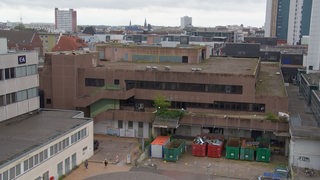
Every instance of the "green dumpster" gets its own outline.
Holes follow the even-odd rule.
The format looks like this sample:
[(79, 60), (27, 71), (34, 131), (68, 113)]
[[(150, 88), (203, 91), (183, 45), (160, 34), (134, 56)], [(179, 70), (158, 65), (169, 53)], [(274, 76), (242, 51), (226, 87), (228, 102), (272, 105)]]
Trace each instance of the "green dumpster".
[(270, 162), (270, 157), (271, 155), (270, 148), (257, 148), (256, 151), (256, 161), (261, 162)]
[(226, 145), (226, 156), (224, 156), (228, 159), (239, 159), (239, 151), (240, 149), (239, 144), (239, 140), (228, 140), (227, 144)]
[(178, 160), (185, 151), (185, 142), (184, 140), (174, 139), (164, 147), (164, 160), (169, 161), (174, 161), (174, 162)]
[(254, 159), (254, 149), (250, 147), (241, 147), (240, 152), (240, 159), (242, 160), (246, 160), (253, 161)]

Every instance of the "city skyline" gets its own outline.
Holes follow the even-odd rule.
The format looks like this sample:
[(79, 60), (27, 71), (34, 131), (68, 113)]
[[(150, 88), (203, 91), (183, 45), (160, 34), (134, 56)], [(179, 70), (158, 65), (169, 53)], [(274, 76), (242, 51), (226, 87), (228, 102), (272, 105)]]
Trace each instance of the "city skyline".
[(264, 26), (266, 2), (265, 0), (243, 0), (239, 5), (239, 1), (233, 0), (217, 1), (219, 0), (187, 0), (183, 2), (176, 0), (156, 0), (151, 2), (143, 0), (133, 0), (127, 1), (121, 0), (113, 1), (115, 0), (100, 1), (102, 0), (86, 1), (81, 0), (79, 1), (44, 1), (36, 0), (31, 2), (23, 0), (3, 0), (0, 4), (0, 22), (12, 22), (35, 23), (39, 22), (46, 23), (54, 23), (54, 8), (65, 9), (73, 9), (77, 11), (78, 25), (109, 25), (113, 26), (122, 25), (128, 25), (130, 21), (134, 25), (143, 25), (145, 18), (150, 25), (163, 26), (180, 26), (180, 18), (184, 16), (188, 16), (192, 17), (194, 26), (203, 27), (210, 27), (222, 25), (239, 25), (260, 27)]

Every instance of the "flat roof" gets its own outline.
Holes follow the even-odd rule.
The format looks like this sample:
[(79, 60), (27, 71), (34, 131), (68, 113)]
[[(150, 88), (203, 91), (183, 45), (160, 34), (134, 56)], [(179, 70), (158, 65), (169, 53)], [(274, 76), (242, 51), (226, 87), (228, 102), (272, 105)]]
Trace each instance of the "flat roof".
[(55, 110), (43, 109), (32, 113), (25, 114), (9, 120), (0, 123), (0, 145), (1, 149), (0, 154), (0, 166), (38, 147), (40, 148), (43, 145), (58, 137), (63, 135), (68, 132), (81, 126), (92, 121), (90, 118), (76, 118), (75, 116), (80, 114), (80, 111), (62, 110)]
[(120, 62), (100, 61), (105, 67), (103, 68), (113, 69), (145, 71), (149, 67), (151, 71), (154, 67), (158, 71), (182, 72), (191, 72), (194, 70), (195, 73), (210, 73), (219, 74), (242, 75), (255, 75), (257, 69), (259, 65), (259, 58), (244, 58), (222, 57), (212, 57), (199, 64), (170, 63), (158, 63), (136, 62)]
[(260, 71), (259, 70), (258, 80), (256, 84), (256, 96), (272, 96), (287, 97), (287, 94), (286, 89), (284, 85), (284, 82), (279, 65), (279, 63), (261, 62)]

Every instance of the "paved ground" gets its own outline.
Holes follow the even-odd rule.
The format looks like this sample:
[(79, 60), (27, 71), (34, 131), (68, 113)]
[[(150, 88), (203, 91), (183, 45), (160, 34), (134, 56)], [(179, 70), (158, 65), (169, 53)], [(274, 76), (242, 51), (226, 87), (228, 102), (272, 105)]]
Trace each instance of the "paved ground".
[[(271, 172), (276, 165), (286, 163), (285, 157), (281, 156), (272, 156), (272, 163), (267, 163), (233, 160), (222, 158), (195, 157), (191, 155), (190, 146), (187, 148), (187, 152), (176, 162), (166, 162), (161, 159), (154, 158), (145, 160), (137, 166), (129, 165), (126, 164), (127, 154), (132, 153), (132, 161), (138, 153), (139, 144), (137, 139), (131, 138), (122, 138), (111, 136), (100, 136), (102, 135), (94, 137), (99, 140), (100, 144), (99, 150), (95, 152), (94, 156), (89, 159), (89, 166), (87, 170), (81, 165), (64, 179), (68, 180), (90, 179), (126, 179), (122, 177), (130, 179), (134, 178), (139, 179), (140, 176), (144, 178), (158, 180), (155, 178), (165, 179), (164, 175), (168, 180), (172, 179), (179, 180), (198, 180), (217, 179), (221, 180), (234, 179), (255, 179), (264, 172)], [(103, 161), (106, 157), (109, 162), (108, 166), (104, 168)], [(118, 161), (116, 161), (116, 157), (118, 154)]]

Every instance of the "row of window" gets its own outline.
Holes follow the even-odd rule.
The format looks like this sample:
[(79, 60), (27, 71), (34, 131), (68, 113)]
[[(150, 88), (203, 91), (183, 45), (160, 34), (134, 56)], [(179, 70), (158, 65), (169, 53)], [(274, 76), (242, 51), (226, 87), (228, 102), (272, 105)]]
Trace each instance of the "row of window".
[(75, 133), (71, 136), (71, 144), (73, 144), (82, 139), (86, 136), (87, 136), (87, 129), (85, 128)]
[(36, 88), (29, 88), (31, 89), (26, 89), (21, 91), (15, 92), (8, 94), (4, 95), (0, 95), (0, 106), (3, 106), (11, 104), (33, 98), (38, 96), (38, 89)]
[[(65, 169), (63, 173), (63, 161), (59, 162), (57, 165), (57, 173), (60, 180), (60, 177), (64, 174), (66, 174), (70, 172), (76, 165), (76, 153), (75, 153), (70, 157), (72, 158), (68, 157), (64, 160), (64, 165)], [(70, 158), (71, 160), (71, 165), (70, 162)]]
[(165, 82), (144, 81), (138, 81), (126, 80), (126, 89), (128, 90), (133, 88), (144, 89), (165, 90), (185, 91), (200, 92), (204, 92), (223, 93), (238, 94), (242, 94), (243, 89), (242, 86), (236, 85), (229, 85), (209, 84), (203, 84), (185, 83)]
[[(48, 151), (46, 148), (45, 150), (31, 157), (23, 162), (23, 172), (25, 172), (37, 165), (41, 163), (48, 158)], [(2, 176), (0, 173), (0, 180), (10, 180), (15, 178), (21, 174), (22, 172), (21, 162), (14, 167), (10, 168), (10, 169), (4, 172), (3, 172)]]
[(69, 137), (68, 137), (63, 140), (51, 146), (50, 147), (50, 156), (52, 156), (62, 151), (69, 146)]
[[(23, 168), (20, 163), (6, 171), (5, 171), (1, 174), (0, 175), (0, 180), (9, 180), (13, 179), (22, 174), (22, 169), (24, 173), (25, 172), (40, 164), (44, 161), (49, 158), (49, 152), (47, 148), (39, 153), (27, 159), (23, 162)], [(68, 137), (63, 140), (59, 142), (54, 145), (50, 146), (50, 157), (54, 156), (56, 154), (64, 149), (70, 145), (69, 137)], [(87, 130), (88, 129), (84, 128), (71, 136), (71, 144), (72, 144), (82, 139), (86, 136), (87, 136)], [(76, 154), (72, 154), (72, 169), (76, 164)], [(70, 170), (69, 168), (68, 171)]]
[[(123, 121), (122, 120), (118, 120), (118, 128), (121, 129), (123, 128)], [(133, 129), (133, 121), (128, 121), (128, 129)], [(138, 128), (143, 128), (143, 122), (138, 122)]]
[(0, 69), (0, 80), (10, 79), (15, 78), (23, 77), (36, 74), (38, 73), (37, 70), (37, 65), (27, 65), (29, 66), (24, 66), (14, 67), (10, 68)]

